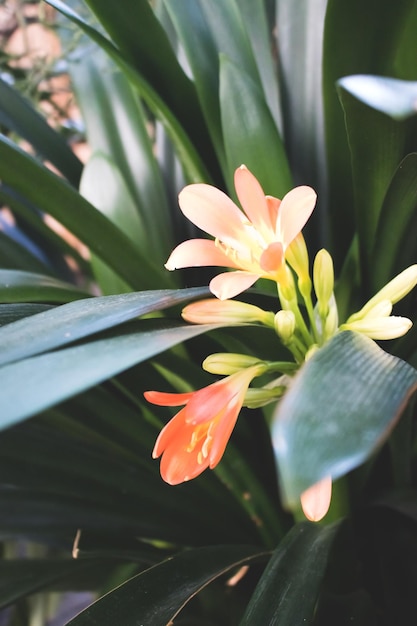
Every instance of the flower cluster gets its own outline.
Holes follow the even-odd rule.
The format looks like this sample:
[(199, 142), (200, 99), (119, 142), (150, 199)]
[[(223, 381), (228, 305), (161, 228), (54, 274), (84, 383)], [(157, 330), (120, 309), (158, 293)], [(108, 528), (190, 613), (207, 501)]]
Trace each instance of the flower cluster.
[[(164, 406), (184, 406), (162, 430), (153, 449), (153, 458), (161, 457), (161, 475), (166, 482), (173, 485), (195, 478), (207, 468), (213, 469), (221, 459), (242, 407), (256, 408), (277, 401), (284, 394), (297, 370), (310, 356), (335, 334), (345, 330), (360, 332), (373, 339), (390, 339), (404, 335), (412, 325), (410, 319), (391, 315), (393, 305), (406, 295), (417, 283), (417, 265), (411, 266), (391, 281), (357, 312), (340, 325), (334, 290), (334, 273), (331, 255), (324, 249), (318, 252), (312, 265), (312, 276), (307, 248), (301, 231), (313, 211), (316, 201), (315, 191), (307, 186), (296, 187), (281, 199), (265, 195), (255, 176), (243, 165), (234, 172), (236, 193), (243, 211), (225, 194), (217, 188), (204, 184), (188, 185), (179, 195), (180, 207), (186, 218), (215, 238), (187, 240), (175, 248), (165, 265), (169, 270), (194, 266), (221, 266), (233, 270), (217, 275), (208, 286), (215, 297), (190, 304), (184, 308), (181, 316), (190, 323), (218, 323), (224, 325), (260, 324), (269, 327), (288, 350), (292, 358), (288, 361), (265, 361), (252, 356), (237, 354), (211, 354), (203, 363), (204, 369), (223, 378), (205, 388), (189, 393), (166, 393), (151, 391), (144, 393), (147, 401)], [(277, 285), (279, 308), (278, 312), (266, 311), (256, 306), (231, 299), (250, 287), (260, 278), (271, 280)], [(324, 516), (330, 504), (331, 492), (331, 477), (324, 478), (301, 495), (301, 506), (308, 519), (317, 520)], [(263, 385), (252, 387), (251, 383), (261, 375)]]

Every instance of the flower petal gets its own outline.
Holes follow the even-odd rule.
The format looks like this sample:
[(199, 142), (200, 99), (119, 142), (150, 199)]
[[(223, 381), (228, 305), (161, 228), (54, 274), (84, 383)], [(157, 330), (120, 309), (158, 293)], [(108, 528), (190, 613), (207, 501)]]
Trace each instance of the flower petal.
[(321, 520), (326, 514), (330, 505), (332, 490), (332, 480), (330, 476), (328, 476), (313, 485), (301, 494), (301, 503), (304, 514), (311, 521), (316, 522)]
[(284, 251), (283, 246), (281, 242), (274, 242), (267, 247), (263, 252), (260, 258), (260, 265), (263, 270), (270, 273), (279, 271), (284, 261)]
[(234, 180), (236, 191), (240, 204), (254, 226), (262, 232), (265, 228), (272, 232), (275, 226), (275, 222), (271, 224), (269, 208), (262, 187), (254, 175), (243, 165), (235, 171)]
[(155, 391), (148, 391), (144, 392), (145, 399), (149, 402), (157, 405), (164, 406), (180, 406), (186, 404), (194, 394), (196, 392), (180, 393), (170, 393)]
[(210, 290), (215, 296), (221, 300), (224, 300), (232, 298), (241, 293), (253, 285), (261, 276), (250, 272), (240, 271), (233, 271), (220, 274), (211, 280), (209, 286)]
[(193, 184), (185, 187), (179, 194), (179, 204), (182, 211), (185, 216), (200, 229), (225, 242), (230, 245), (239, 244), (244, 230), (245, 216), (237, 206), (225, 193), (213, 186), (205, 184)]
[(218, 266), (225, 267), (239, 267), (233, 262), (232, 258), (226, 255), (220, 248), (216, 246), (214, 241), (206, 239), (194, 239), (181, 242), (172, 252), (165, 265), (166, 268), (171, 271), (177, 269), (188, 267)]
[(282, 200), (278, 213), (277, 226), (277, 233), (286, 248), (303, 228), (310, 216), (315, 206), (317, 197), (315, 192), (311, 187), (305, 186), (299, 186), (287, 193)]

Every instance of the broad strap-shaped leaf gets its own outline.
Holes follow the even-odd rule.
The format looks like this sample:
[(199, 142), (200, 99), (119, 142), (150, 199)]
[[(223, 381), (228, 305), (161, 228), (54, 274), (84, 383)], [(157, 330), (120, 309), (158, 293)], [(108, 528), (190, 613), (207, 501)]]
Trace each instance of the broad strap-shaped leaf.
[[(134, 87), (141, 95), (164, 126), (176, 147), (178, 156), (184, 167), (187, 176), (190, 182), (199, 182), (211, 179), (198, 152), (181, 124), (175, 116), (170, 108), (153, 87), (122, 54), (114, 44), (97, 30), (91, 26), (79, 15), (61, 0), (45, 0), (52, 6), (74, 23), (89, 37), (101, 47), (116, 63)], [(113, 12), (115, 8), (112, 2), (111, 9)], [(119, 9), (123, 10), (122, 6), (118, 5)], [(218, 169), (215, 163), (213, 169)]]
[(416, 236), (417, 222), (417, 153), (411, 153), (404, 158), (399, 165), (391, 181), (384, 199), (377, 228), (372, 255), (373, 270), (371, 277), (372, 291), (376, 292), (403, 269), (417, 262)]
[(0, 123), (18, 134), (25, 139), (45, 158), (51, 162), (74, 186), (78, 186), (82, 170), (82, 164), (60, 135), (45, 120), (19, 92), (0, 78)]
[(68, 283), (61, 281), (50, 276), (17, 270), (0, 270), (0, 303), (34, 302), (59, 303), (88, 298), (90, 294)]
[(380, 76), (359, 74), (361, 75), (353, 75), (342, 78), (338, 81), (338, 85), (364, 103), (370, 107), (386, 114), (395, 119), (401, 120), (417, 114), (416, 104), (417, 98), (417, 82), (398, 79)]
[(320, 588), (321, 583), (325, 573), (328, 557), (338, 526), (322, 526), (305, 523), (294, 526), (274, 552), (253, 594), (244, 616), (239, 626), (269, 625), (290, 626), (313, 623), (314, 611)]
[(258, 179), (262, 185), (266, 194), (273, 195), (282, 198), (292, 186), (291, 175), (282, 141), (262, 91), (246, 72), (240, 68), (227, 57), (222, 54), (220, 69), (220, 96), (222, 124), (229, 175), (241, 164), (245, 164)]
[(375, 239), (383, 203), (391, 180), (404, 157), (409, 153), (417, 149), (417, 116), (404, 120), (396, 120), (368, 106), (340, 86), (339, 95), (345, 116), (345, 122), (351, 158), (352, 181), (355, 198), (354, 210), (360, 247), (362, 278), (367, 289), (371, 287), (373, 267), (372, 252), (376, 243)]
[[(372, 74), (404, 77), (393, 72), (393, 68), (408, 21), (413, 10), (414, 0), (399, 0), (395, 3), (376, 0), (351, 0), (345, 3), (338, 0), (328, 0), (327, 5), (323, 43), (323, 90), (325, 110), (326, 142), (330, 196), (329, 209), (330, 228), (333, 238), (333, 252), (336, 258), (336, 265), (340, 266), (347, 250), (351, 243), (355, 229), (352, 208), (354, 201), (352, 182), (349, 175), (351, 158), (346, 137), (344, 114), (337, 97), (336, 82), (340, 78), (354, 74)], [(368, 165), (366, 155), (362, 156), (358, 165), (366, 172)], [(415, 52), (410, 59), (416, 72)], [(368, 127), (364, 121), (361, 125), (361, 134)], [(371, 146), (373, 142), (370, 137), (366, 140)], [(378, 153), (379, 148), (375, 145), (374, 152)]]
[(385, 352), (372, 340), (357, 333), (346, 331), (337, 334), (305, 363), (277, 408), (272, 427), (272, 436), (284, 498), (288, 506), (295, 507), (302, 492), (321, 479), (330, 475), (334, 480), (363, 463), (386, 439), (410, 396), (417, 387), (417, 371), (405, 362)]
[(65, 559), (51, 558), (39, 559), (26, 558), (28, 559), (1, 559), (0, 564), (0, 607), (4, 607), (15, 602), (20, 599), (36, 592), (48, 590), (57, 586), (63, 589), (83, 589), (83, 576), (86, 576), (84, 584), (88, 581), (98, 584), (103, 583), (105, 579), (103, 572), (103, 561), (88, 559), (76, 561), (69, 558)]
[(229, 546), (225, 545), (199, 548), (183, 552), (136, 576), (103, 597), (68, 623), (68, 626), (85, 626), (95, 624), (102, 626), (112, 626), (119, 624), (125, 626), (138, 626), (139, 624), (157, 626), (167, 626), (192, 597), (211, 582), (220, 576), (244, 565), (264, 559), (268, 556), (257, 549), (246, 546)]
[(0, 365), (23, 358), (58, 348), (104, 330), (114, 327), (135, 318), (155, 311), (159, 311), (203, 295), (209, 291), (205, 288), (191, 288), (183, 290), (160, 290), (83, 299), (48, 310), (37, 315), (8, 325), (0, 330)]
[(0, 326), (11, 323), (16, 321), (51, 309), (53, 305), (30, 303), (12, 303), (8, 304), (0, 304)]
[[(112, 202), (123, 225), (124, 212), (130, 213), (129, 208), (125, 209), (124, 194), (132, 199), (134, 207), (145, 227), (146, 236), (155, 250), (157, 266), (165, 261), (172, 247), (172, 235), (170, 231), (170, 217), (162, 174), (157, 165), (154, 150), (149, 133), (148, 122), (143, 105), (124, 74), (103, 50), (89, 41), (87, 37), (83, 37), (79, 46), (69, 59), (69, 69), (73, 86), (86, 128), (88, 142), (92, 150), (93, 158), (100, 158), (108, 160), (108, 169), (118, 169), (113, 174), (110, 170), (111, 180), (106, 191), (108, 205)], [(122, 179), (125, 190), (117, 196), (107, 193), (114, 189), (116, 177)], [(96, 171), (97, 175), (101, 174), (100, 184), (96, 184), (97, 194), (106, 182), (106, 172), (100, 172)], [(81, 188), (81, 192), (96, 208), (103, 209), (92, 196), (86, 195)], [(91, 157), (83, 172), (83, 179), (85, 182), (86, 171), (91, 165)], [(143, 242), (136, 232), (138, 247)], [(105, 197), (104, 189), (98, 197)], [(65, 33), (65, 29), (60, 29), (60, 34)]]
[(319, 200), (324, 207), (325, 201), (325, 153), (322, 85), (322, 68), (324, 17), (328, 0), (314, 0), (304, 3), (302, 7), (292, 0), (276, 0), (276, 42), (279, 59), (279, 77), (283, 114), (283, 131), (288, 157), (296, 184), (311, 184), (319, 194)]
[(89, 342), (53, 352), (27, 358), (20, 361), (5, 365), (0, 370), (3, 387), (3, 392), (0, 399), (0, 428), (4, 428), (35, 414), (93, 386), (181, 342), (213, 329), (219, 325), (199, 325), (171, 324), (166, 322), (150, 320), (141, 320), (101, 338)]
[(59, 221), (88, 246), (135, 289), (152, 288), (152, 270), (148, 270), (149, 260), (140, 254), (127, 236), (123, 233), (64, 180), (43, 166), (5, 137), (0, 137), (0, 178), (24, 197), (40, 210), (51, 215)]

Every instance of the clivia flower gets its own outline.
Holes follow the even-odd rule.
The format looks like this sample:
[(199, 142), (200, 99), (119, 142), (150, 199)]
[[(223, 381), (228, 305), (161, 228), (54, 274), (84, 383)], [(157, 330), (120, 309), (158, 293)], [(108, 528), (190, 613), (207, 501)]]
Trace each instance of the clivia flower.
[(178, 406), (185, 405), (162, 430), (157, 439), (152, 454), (154, 459), (162, 455), (160, 470), (162, 478), (169, 484), (174, 485), (193, 479), (209, 467), (213, 469), (220, 461), (233, 430), (244, 401), (246, 392), (253, 378), (263, 373), (265, 369), (264, 364), (258, 363), (194, 392), (182, 393), (166, 393), (155, 391), (147, 391), (144, 395), (149, 402), (163, 406)]
[(243, 211), (224, 193), (215, 187), (205, 184), (194, 184), (186, 186), (179, 195), (179, 205), (185, 216), (199, 228), (213, 236), (216, 240), (196, 239), (183, 242), (173, 250), (165, 266), (170, 270), (187, 267), (208, 266), (224, 266), (237, 271), (219, 274), (210, 283), (210, 289), (215, 296), (222, 300), (234, 297), (250, 287), (260, 278), (266, 278), (278, 282), (285, 277), (285, 254), (287, 249), (301, 231), (313, 211), (316, 201), (316, 194), (313, 189), (307, 186), (299, 186), (287, 193), (282, 200), (271, 196), (265, 196), (261, 186), (256, 178), (243, 164), (235, 172), (234, 180), (236, 192)]

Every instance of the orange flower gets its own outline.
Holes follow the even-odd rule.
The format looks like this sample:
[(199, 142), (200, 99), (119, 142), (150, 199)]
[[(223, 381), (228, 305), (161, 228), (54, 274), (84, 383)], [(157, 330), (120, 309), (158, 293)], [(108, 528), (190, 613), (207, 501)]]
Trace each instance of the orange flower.
[(278, 282), (282, 273), (287, 248), (300, 232), (313, 211), (316, 200), (316, 194), (312, 188), (305, 186), (297, 187), (286, 194), (282, 200), (269, 196), (265, 196), (261, 186), (255, 176), (243, 165), (236, 170), (234, 180), (237, 195), (243, 211), (221, 190), (206, 184), (194, 184), (186, 186), (179, 195), (180, 208), (186, 217), (198, 227), (213, 236), (216, 240), (197, 239), (185, 241), (174, 249), (165, 266), (170, 270), (187, 267), (200, 266), (220, 266), (232, 268), (238, 271), (223, 273), (217, 276), (210, 282), (210, 289), (214, 295), (223, 300), (234, 297), (254, 284), (258, 278), (267, 278)]
[(151, 403), (163, 406), (176, 406), (185, 405), (162, 430), (158, 437), (152, 455), (154, 459), (162, 455), (160, 470), (162, 478), (169, 484), (174, 485), (194, 478), (209, 467), (213, 469), (221, 459), (236, 422), (251, 380), (264, 371), (264, 366), (259, 364), (240, 371), (195, 392), (183, 393), (166, 393), (154, 391), (145, 392), (145, 398)]

